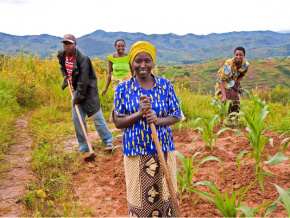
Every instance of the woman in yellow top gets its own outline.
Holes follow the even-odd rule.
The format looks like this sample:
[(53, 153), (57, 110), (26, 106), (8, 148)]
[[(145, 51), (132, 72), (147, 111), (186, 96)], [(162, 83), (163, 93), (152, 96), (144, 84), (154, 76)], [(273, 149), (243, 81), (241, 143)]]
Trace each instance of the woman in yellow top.
[[(239, 112), (239, 103), (240, 105), (239, 97), (240, 81), (245, 77), (249, 67), (249, 63), (244, 59), (245, 55), (245, 49), (242, 47), (237, 47), (234, 51), (234, 58), (227, 60), (223, 66), (218, 72), (216, 76), (215, 96), (222, 102), (220, 103), (225, 103), (228, 99), (233, 101), (233, 103), (230, 107), (228, 113), (229, 114), (232, 112)], [(230, 125), (232, 122), (230, 119)]]
[[(119, 83), (124, 81), (128, 79), (132, 76), (133, 76), (133, 72), (131, 72), (131, 68), (129, 62), (129, 56), (128, 54), (123, 51), (125, 51), (125, 47), (126, 45), (124, 40), (122, 39), (117, 39), (115, 42), (115, 48), (117, 52), (113, 54), (108, 55), (108, 61), (109, 69), (106, 86), (102, 93), (103, 97), (106, 93), (111, 82), (112, 81), (114, 92), (115, 91)], [(114, 79), (112, 80), (112, 74)]]

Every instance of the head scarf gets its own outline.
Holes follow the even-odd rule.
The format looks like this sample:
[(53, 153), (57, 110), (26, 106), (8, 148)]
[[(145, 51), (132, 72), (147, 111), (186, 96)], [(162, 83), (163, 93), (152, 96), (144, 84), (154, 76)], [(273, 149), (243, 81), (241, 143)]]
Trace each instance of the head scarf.
[(137, 54), (142, 53), (140, 52), (145, 52), (149, 54), (151, 57), (154, 64), (155, 62), (156, 54), (156, 50), (154, 46), (150, 43), (145, 41), (139, 41), (132, 45), (132, 46), (129, 53), (130, 59), (130, 63), (132, 67), (132, 65), (133, 61)]

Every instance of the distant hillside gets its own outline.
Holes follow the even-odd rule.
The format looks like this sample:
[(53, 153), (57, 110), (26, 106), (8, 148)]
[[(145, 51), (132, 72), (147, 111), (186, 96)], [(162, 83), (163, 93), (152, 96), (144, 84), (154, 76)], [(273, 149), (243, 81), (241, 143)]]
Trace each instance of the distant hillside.
[[(157, 61), (173, 62), (192, 63), (220, 58), (231, 57), (235, 46), (244, 46), (246, 49), (246, 58), (250, 59), (259, 58), (270, 58), (284, 56), (290, 56), (290, 33), (281, 33), (269, 31), (230, 32), (230, 33), (199, 35), (189, 34), (181, 36), (174, 34), (154, 34), (148, 35), (141, 33), (111, 32), (107, 32), (98, 30), (90, 34), (85, 35), (77, 39), (78, 44), (77, 47), (90, 57), (106, 58), (107, 54), (115, 52), (114, 45), (115, 39), (122, 38), (127, 42), (127, 53), (132, 44), (141, 40), (150, 42), (156, 46), (157, 50)], [(29, 53), (31, 52), (39, 54), (41, 58), (49, 57), (63, 47), (60, 42), (61, 38), (45, 34), (39, 35), (17, 36), (0, 33), (0, 53), (7, 54), (15, 54), (18, 50), (22, 48)]]
[[(162, 65), (158, 65), (154, 71), (157, 75), (161, 77), (165, 77), (174, 83), (179, 81), (184, 83), (184, 87), (190, 88), (196, 91), (201, 91), (204, 93), (214, 92), (215, 81), (216, 81), (215, 77), (218, 71), (223, 65), (226, 59), (216, 59), (211, 61), (200, 64), (186, 65), (166, 66)], [(261, 89), (265, 88), (269, 88), (273, 89), (275, 86), (279, 85), (283, 88), (290, 89), (290, 58), (277, 58), (273, 59), (257, 59), (249, 60), (250, 67), (246, 77), (241, 82), (243, 88), (250, 90), (257, 87)]]

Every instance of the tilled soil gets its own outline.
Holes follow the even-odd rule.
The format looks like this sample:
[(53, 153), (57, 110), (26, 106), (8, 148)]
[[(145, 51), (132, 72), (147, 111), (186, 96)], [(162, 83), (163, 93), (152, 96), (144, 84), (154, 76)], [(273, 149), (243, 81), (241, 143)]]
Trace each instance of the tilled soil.
[[(97, 157), (94, 162), (87, 163), (82, 160), (81, 167), (77, 168), (72, 172), (73, 178), (73, 190), (75, 198), (85, 208), (91, 208), (90, 216), (115, 217), (127, 217), (126, 189), (123, 162), (123, 154), (120, 146), (113, 153), (107, 152), (100, 148), (99, 138), (97, 132), (91, 132), (89, 135), (92, 142), (96, 145), (95, 150)], [(198, 164), (200, 160), (206, 156), (214, 156), (218, 157), (223, 161), (225, 168), (225, 175), (223, 178), (223, 170), (220, 164), (215, 161), (210, 161), (203, 164), (196, 170), (192, 183), (205, 180), (212, 181), (218, 188), (221, 193), (224, 193), (226, 189), (231, 192), (232, 187), (236, 191), (242, 187), (246, 187), (257, 179), (257, 175), (253, 173), (254, 163), (252, 158), (239, 170), (236, 161), (238, 154), (243, 150), (250, 150), (252, 149), (248, 141), (245, 137), (235, 135), (232, 131), (225, 132), (220, 135), (212, 152), (204, 143), (202, 139), (193, 140), (198, 136), (198, 132), (183, 129), (180, 131), (174, 131), (175, 148), (185, 156), (193, 156), (197, 151), (204, 155), (197, 158), (195, 164)], [(24, 216), (28, 214), (20, 200), (23, 196), (25, 191), (25, 184), (33, 178), (33, 173), (28, 169), (31, 149), (31, 145), (33, 140), (29, 133), (28, 128), (29, 124), (28, 119), (29, 115), (27, 115), (17, 121), (17, 131), (15, 142), (12, 146), (9, 154), (4, 157), (3, 163), (9, 166), (2, 177), (0, 184), (0, 216)], [(275, 177), (264, 177), (264, 193), (261, 189), (258, 182), (253, 185), (246, 194), (242, 203), (252, 207), (256, 207), (267, 201), (275, 201), (279, 196), (274, 184), (276, 184), (285, 189), (290, 187), (290, 171), (289, 160), (285, 162), (271, 166), (265, 166), (264, 170), (273, 174)], [(215, 207), (213, 203), (203, 197), (193, 194), (188, 194), (182, 200), (180, 204), (180, 208), (182, 216), (187, 217), (221, 217), (222, 215)], [(277, 134), (270, 132), (266, 132), (266, 136), (274, 138), (274, 145), (272, 148), (268, 142), (263, 152), (273, 156), (278, 152), (280, 143), (283, 139)], [(65, 150), (69, 152), (76, 152), (77, 146), (76, 140), (72, 139), (64, 143)], [(274, 213), (272, 213), (272, 217), (287, 217), (284, 207), (279, 205)], [(203, 186), (196, 186), (197, 189), (211, 193), (209, 189)], [(119, 136), (114, 143), (118, 146), (122, 144), (122, 140)], [(81, 160), (90, 154), (89, 153), (79, 155)], [(286, 156), (290, 156), (289, 147)], [(120, 130), (112, 129), (110, 130), (117, 131), (122, 134)], [(177, 159), (177, 164), (181, 167), (180, 163)], [(260, 216), (263, 214), (259, 213), (255, 216)], [(217, 126), (215, 132), (219, 131)], [(263, 161), (268, 160), (264, 157)], [(242, 131), (246, 131), (243, 127)]]
[[(124, 173), (122, 148), (117, 148), (112, 154), (104, 152), (101, 148), (94, 148), (98, 156), (94, 162), (89, 163), (83, 162), (81, 170), (77, 169), (73, 173), (74, 193), (79, 202), (84, 205), (90, 207), (94, 216), (113, 217), (117, 217), (128, 216), (127, 210), (125, 178)], [(225, 193), (226, 188), (229, 192), (233, 186), (235, 191), (252, 183), (258, 177), (253, 171), (254, 163), (252, 158), (239, 170), (236, 161), (238, 154), (243, 150), (250, 150), (252, 149), (248, 141), (245, 137), (235, 135), (232, 131), (225, 132), (220, 135), (212, 152), (204, 143), (202, 139), (193, 140), (198, 136), (197, 132), (189, 130), (183, 130), (179, 131), (174, 131), (174, 137), (176, 149), (181, 152), (184, 156), (189, 155), (191, 156), (197, 152), (206, 153), (196, 161), (200, 161), (203, 157), (212, 155), (220, 158), (223, 162), (225, 166), (225, 176), (223, 179), (223, 170), (220, 164), (215, 161), (210, 161), (205, 163), (198, 168), (193, 179), (193, 183), (205, 180), (212, 181), (218, 188), (221, 193)], [(252, 207), (256, 207), (267, 201), (273, 201), (277, 199), (279, 195), (274, 185), (274, 183), (285, 189), (290, 187), (290, 173), (289, 160), (272, 166), (265, 166), (264, 170), (273, 174), (275, 177), (264, 177), (264, 192), (262, 192), (258, 181), (249, 189), (244, 198), (242, 203)], [(213, 203), (206, 199), (198, 195), (190, 194), (185, 197), (180, 204), (180, 208), (182, 216), (187, 217), (221, 217), (222, 215), (215, 207)], [(266, 136), (274, 138), (274, 145), (272, 148), (268, 142), (263, 152), (274, 156), (278, 151), (279, 146), (282, 140), (277, 134), (270, 132), (266, 132)], [(284, 207), (280, 205), (271, 215), (275, 217), (287, 217)], [(209, 189), (203, 186), (196, 186), (199, 190), (211, 193)], [(115, 145), (121, 144), (121, 137), (115, 141)], [(289, 148), (285, 155), (289, 158)], [(178, 167), (182, 165), (177, 160)], [(261, 217), (261, 213), (255, 215)], [(267, 160), (266, 157), (263, 161)]]

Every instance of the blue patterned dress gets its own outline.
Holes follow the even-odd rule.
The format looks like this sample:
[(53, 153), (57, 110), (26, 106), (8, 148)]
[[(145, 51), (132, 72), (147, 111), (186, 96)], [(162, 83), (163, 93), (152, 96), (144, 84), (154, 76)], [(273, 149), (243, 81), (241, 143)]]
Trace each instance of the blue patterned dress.
[[(136, 80), (136, 77), (133, 77), (129, 80), (119, 84), (115, 93), (114, 108), (115, 113), (119, 115), (125, 115), (127, 116), (139, 111), (139, 99), (141, 95), (145, 95), (149, 97), (152, 105), (152, 109), (156, 112), (157, 117), (165, 117), (169, 115), (181, 117), (181, 112), (178, 100), (175, 94), (173, 87), (169, 81), (165, 79), (151, 75), (154, 79), (155, 86), (149, 90), (147, 90), (141, 87)], [(123, 138), (123, 147), (124, 155), (129, 156), (157, 154), (156, 148), (154, 144), (152, 132), (145, 118), (142, 118), (130, 127), (124, 129)], [(171, 151), (175, 150), (172, 131), (169, 126), (158, 126), (157, 124), (156, 128), (158, 136), (163, 152)]]

